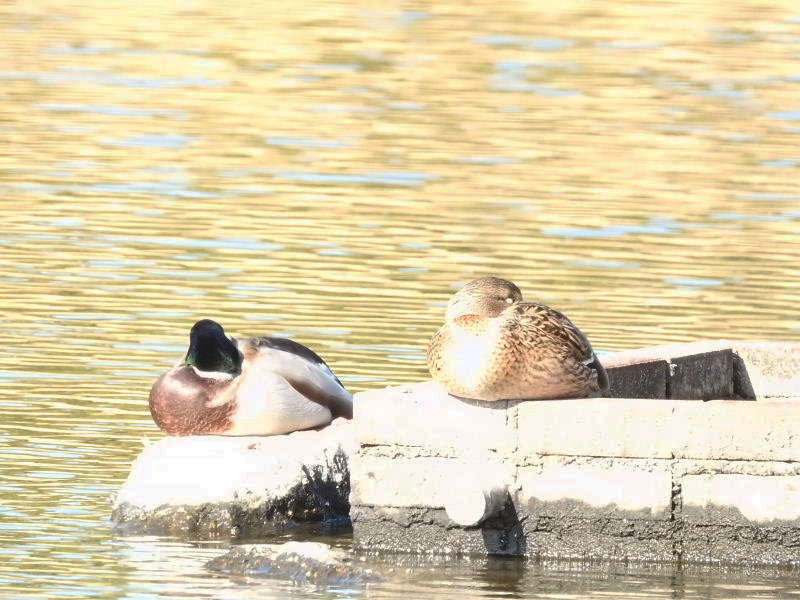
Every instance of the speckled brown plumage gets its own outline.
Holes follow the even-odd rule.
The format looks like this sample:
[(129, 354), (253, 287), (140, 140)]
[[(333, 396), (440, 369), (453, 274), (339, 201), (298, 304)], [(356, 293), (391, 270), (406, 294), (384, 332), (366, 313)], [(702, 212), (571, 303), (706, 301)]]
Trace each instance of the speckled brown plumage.
[(444, 324), (434, 335), (428, 347), (427, 357), (430, 374), (452, 394), (461, 397), (490, 401), (506, 399), (548, 399), (585, 397), (598, 394), (608, 388), (607, 376), (585, 336), (565, 315), (545, 305), (524, 301), (518, 287), (507, 280), (490, 277), (476, 280), (468, 284), (453, 296), (448, 305)]

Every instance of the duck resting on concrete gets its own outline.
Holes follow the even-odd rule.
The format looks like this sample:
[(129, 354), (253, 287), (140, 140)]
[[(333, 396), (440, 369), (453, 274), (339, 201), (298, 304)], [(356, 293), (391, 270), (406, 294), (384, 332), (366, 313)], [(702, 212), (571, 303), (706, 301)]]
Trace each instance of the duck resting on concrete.
[(585, 335), (562, 313), (543, 304), (523, 301), (519, 288), (512, 282), (497, 277), (486, 277), (469, 282), (451, 298), (447, 306), (444, 325), (434, 334), (427, 351), (428, 366), (432, 377), (452, 395), (475, 400), (492, 401), (516, 399), (553, 399), (598, 396), (608, 388), (608, 377)]
[(352, 418), (352, 396), (322, 359), (306, 346), (285, 338), (257, 337), (238, 341), (227, 335), (220, 324), (210, 319), (203, 319), (194, 324), (190, 333), (190, 344), (183, 362), (163, 374), (152, 387), (149, 399), (150, 410), (155, 423), (169, 435), (219, 434), (224, 435), (275, 435), (327, 425), (336, 417)]

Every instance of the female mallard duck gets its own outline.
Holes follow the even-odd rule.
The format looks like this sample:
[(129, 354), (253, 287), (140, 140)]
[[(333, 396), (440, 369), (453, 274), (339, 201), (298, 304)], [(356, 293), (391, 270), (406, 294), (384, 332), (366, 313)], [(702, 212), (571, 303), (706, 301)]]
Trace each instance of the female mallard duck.
[(156, 424), (170, 435), (214, 434), (233, 435), (275, 435), (325, 425), (338, 416), (352, 419), (352, 396), (321, 358), (310, 349), (289, 339), (261, 337), (238, 341), (226, 335), (222, 326), (209, 318), (196, 323), (191, 329), (189, 349), (183, 362), (160, 377), (152, 387), (149, 399), (150, 410)]
[(510, 281), (494, 277), (486, 277), (468, 283), (452, 297), (447, 306), (444, 325), (434, 334), (427, 351), (428, 366), (433, 379), (443, 385), (449, 393), (465, 398), (488, 401), (512, 399), (549, 399), (585, 397), (598, 394), (608, 389), (608, 377), (585, 335), (563, 314), (545, 305), (523, 301), (519, 288)]

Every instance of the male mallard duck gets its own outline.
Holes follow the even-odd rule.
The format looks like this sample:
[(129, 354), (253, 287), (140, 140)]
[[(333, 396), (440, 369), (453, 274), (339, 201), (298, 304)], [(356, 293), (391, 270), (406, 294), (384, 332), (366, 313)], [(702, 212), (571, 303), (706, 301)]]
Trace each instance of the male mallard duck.
[(426, 352), (431, 376), (454, 395), (475, 400), (538, 399), (575, 398), (597, 395), (608, 388), (608, 377), (585, 335), (563, 314), (545, 305), (523, 301), (519, 288), (510, 281), (494, 277), (486, 277), (468, 283), (451, 298), (446, 309), (445, 323), (434, 335)]
[(352, 419), (352, 396), (322, 359), (310, 349), (289, 339), (261, 337), (238, 341), (226, 335), (221, 325), (209, 318), (196, 323), (191, 329), (189, 349), (183, 362), (162, 375), (152, 387), (149, 399), (150, 410), (156, 424), (170, 435), (214, 434), (233, 435), (275, 435), (325, 425), (338, 416)]

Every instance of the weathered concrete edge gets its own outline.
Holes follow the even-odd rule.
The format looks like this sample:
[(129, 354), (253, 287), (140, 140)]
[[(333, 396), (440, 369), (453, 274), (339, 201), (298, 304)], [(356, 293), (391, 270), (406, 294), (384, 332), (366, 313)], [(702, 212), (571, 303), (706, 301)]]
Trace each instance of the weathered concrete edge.
[[(602, 398), (527, 402), (497, 402), (491, 410), (469, 405), (435, 390), (435, 384), (428, 382), (390, 390), (363, 392), (356, 396), (356, 415), (361, 422), (355, 435), (362, 451), (407, 456), (458, 457), (468, 450), (487, 452), (521, 465), (539, 455), (584, 456), (618, 458), (666, 458), (671, 459), (768, 461), (800, 461), (800, 431), (794, 425), (800, 418), (800, 401), (783, 399), (766, 402), (746, 402), (719, 400), (707, 402), (672, 400)], [(447, 423), (459, 423), (458, 427), (447, 428)]]
[(800, 554), (795, 546), (800, 535), (796, 528), (763, 528), (729, 525), (703, 525), (681, 521), (657, 521), (536, 515), (512, 512), (516, 517), (503, 517), (475, 528), (454, 528), (443, 509), (425, 507), (407, 508), (360, 505), (353, 507), (354, 545), (358, 551), (387, 551), (426, 554), (484, 555), (489, 554), (566, 561), (608, 561), (630, 563), (730, 564), (754, 566), (800, 568)]
[[(518, 455), (548, 455), (649, 458), (717, 459), (759, 461), (800, 461), (800, 431), (794, 425), (800, 417), (800, 400), (775, 400), (768, 402), (744, 402), (720, 400), (703, 403), (677, 400), (625, 399), (591, 399), (520, 403), (517, 407), (518, 425), (516, 431), (509, 429), (505, 435), (519, 435)], [(564, 435), (564, 426), (569, 426), (570, 435)]]
[(338, 507), (327, 510), (316, 510), (297, 516), (287, 503), (278, 507), (267, 505), (255, 507), (245, 502), (207, 502), (199, 504), (166, 504), (154, 509), (146, 509), (128, 502), (123, 502), (113, 506), (111, 518), (115, 531), (125, 535), (153, 535), (174, 537), (184, 539), (214, 540), (219, 539), (253, 539), (271, 536), (291, 531), (326, 532), (350, 529), (349, 507)]
[(285, 436), (251, 436), (237, 437), (211, 436), (167, 437), (146, 446), (133, 463), (129, 477), (114, 498), (111, 517), (114, 528), (124, 534), (152, 534), (194, 539), (247, 538), (265, 537), (289, 530), (326, 531), (349, 528), (350, 459), (355, 450), (351, 422), (340, 420), (323, 430), (298, 432)]
[[(366, 503), (353, 497), (351, 512), (356, 546), (361, 549), (424, 553), (524, 555), (530, 558), (631, 561), (638, 562), (722, 562), (748, 564), (800, 566), (800, 508), (792, 488), (800, 489), (800, 475), (775, 476), (709, 473), (713, 462), (718, 470), (732, 467), (731, 461), (688, 461), (660, 459), (649, 463), (661, 471), (652, 475), (644, 468), (637, 477), (620, 480), (612, 475), (606, 483), (616, 489), (617, 502), (585, 501), (561, 497), (559, 477), (567, 481), (587, 481), (575, 471), (581, 466), (575, 466), (566, 474), (556, 465), (547, 469), (537, 489), (523, 478), (510, 495), (508, 504), (501, 514), (475, 527), (458, 527), (443, 508), (435, 506), (391, 506)], [(795, 519), (768, 519), (757, 522), (726, 502), (729, 495), (753, 490), (758, 501), (759, 477), (784, 487), (783, 500), (795, 513)], [(648, 477), (653, 477), (655, 496), (640, 493)], [(641, 503), (641, 508), (618, 505), (619, 499), (628, 496)], [(722, 492), (707, 483), (718, 483), (722, 480)], [(800, 463), (785, 467), (797, 470)], [(536, 495), (545, 489), (544, 500)], [(586, 457), (585, 464), (598, 461)]]

